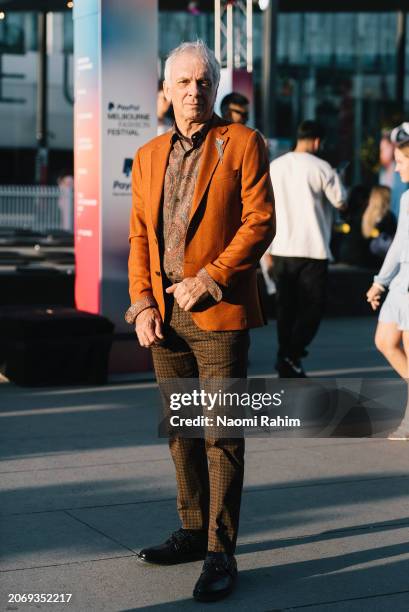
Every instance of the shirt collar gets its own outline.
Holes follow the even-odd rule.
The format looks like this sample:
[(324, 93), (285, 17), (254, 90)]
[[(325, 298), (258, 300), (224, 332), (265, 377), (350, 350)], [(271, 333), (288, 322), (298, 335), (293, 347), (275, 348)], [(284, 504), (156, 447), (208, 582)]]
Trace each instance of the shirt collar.
[(171, 134), (171, 141), (173, 145), (177, 140), (181, 140), (188, 144), (194, 148), (198, 147), (202, 144), (206, 137), (206, 136), (213, 124), (215, 115), (213, 115), (202, 127), (201, 129), (192, 134), (192, 136), (190, 139), (184, 136), (179, 130), (175, 122), (172, 129)]

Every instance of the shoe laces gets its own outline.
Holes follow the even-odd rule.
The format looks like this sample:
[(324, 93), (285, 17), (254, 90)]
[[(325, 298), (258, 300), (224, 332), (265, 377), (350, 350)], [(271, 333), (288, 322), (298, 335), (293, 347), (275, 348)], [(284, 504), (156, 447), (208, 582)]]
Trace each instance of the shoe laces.
[(193, 535), (188, 532), (182, 528), (172, 533), (170, 537), (166, 543), (173, 544), (175, 548), (179, 551), (189, 551), (191, 548)]
[(228, 572), (231, 576), (233, 573), (233, 567), (232, 563), (228, 560), (220, 559), (222, 558), (210, 556), (205, 559), (203, 567), (203, 572), (213, 568), (215, 572), (222, 574)]

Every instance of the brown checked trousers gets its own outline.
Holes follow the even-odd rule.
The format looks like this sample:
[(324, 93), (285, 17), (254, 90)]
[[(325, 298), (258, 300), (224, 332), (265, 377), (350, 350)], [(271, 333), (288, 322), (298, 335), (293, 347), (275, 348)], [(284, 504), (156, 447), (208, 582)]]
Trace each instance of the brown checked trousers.
[[(204, 438), (169, 437), (170, 452), (175, 465), (177, 485), (177, 508), (184, 529), (208, 529), (208, 551), (234, 553), (237, 538), (244, 469), (244, 438), (220, 438), (207, 434)], [(245, 378), (247, 374), (247, 365), (249, 342), (249, 330), (229, 331), (208, 331), (199, 329), (193, 321), (191, 314), (182, 310), (175, 301), (169, 321), (164, 324), (165, 339), (162, 345), (152, 347), (152, 352), (156, 376), (159, 383), (178, 378)]]

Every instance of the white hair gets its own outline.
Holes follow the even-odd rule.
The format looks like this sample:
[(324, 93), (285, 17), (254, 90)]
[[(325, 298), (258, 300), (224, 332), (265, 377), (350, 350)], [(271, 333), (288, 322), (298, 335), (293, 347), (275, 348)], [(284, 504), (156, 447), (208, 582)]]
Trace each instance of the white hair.
[(195, 53), (201, 56), (201, 57), (209, 69), (213, 86), (217, 88), (220, 78), (220, 65), (215, 56), (214, 53), (202, 40), (199, 39), (195, 42), (184, 42), (170, 52), (166, 60), (164, 70), (164, 80), (170, 84), (171, 67), (174, 59), (179, 56), (185, 53)]

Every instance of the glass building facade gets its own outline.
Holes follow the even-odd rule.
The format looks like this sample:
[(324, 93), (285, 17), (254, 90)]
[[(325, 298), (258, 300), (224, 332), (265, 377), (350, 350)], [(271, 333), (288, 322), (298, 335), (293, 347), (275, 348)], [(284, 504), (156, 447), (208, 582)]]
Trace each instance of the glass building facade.
[[(333, 165), (343, 162), (349, 162), (347, 177), (350, 183), (375, 180), (377, 169), (377, 146), (381, 130), (405, 119), (396, 103), (397, 37), (398, 13), (307, 13), (283, 13), (278, 15), (277, 48), (276, 119), (275, 137), (285, 139), (293, 139), (299, 122), (305, 119), (318, 118), (326, 127), (325, 155)], [(162, 13), (160, 17), (160, 56), (163, 61), (168, 52), (182, 40), (200, 37), (213, 44), (213, 15), (205, 14), (194, 17), (186, 14)], [(254, 16), (254, 75), (256, 128), (262, 129), (261, 101), (263, 16), (257, 12)], [(404, 99), (407, 103), (409, 93), (406, 87)], [(409, 60), (409, 44), (405, 53)]]
[[(396, 12), (374, 13), (281, 13), (278, 17), (276, 104), (276, 138), (288, 140), (294, 137), (296, 127), (301, 120), (316, 117), (326, 126), (325, 156), (335, 165), (347, 160), (350, 164), (347, 177), (349, 183), (375, 180), (377, 167), (377, 145), (381, 129), (395, 125), (405, 118), (396, 103), (397, 39), (398, 17)], [(7, 13), (7, 19), (0, 21), (0, 157), (0, 182), (17, 182), (19, 175), (22, 182), (33, 182), (30, 169), (36, 145), (35, 109), (36, 105), (37, 22), (35, 13)], [(72, 152), (72, 55), (73, 49), (71, 12), (49, 14), (49, 134), (50, 162), (52, 166), (69, 165)], [(163, 12), (159, 16), (159, 72), (169, 51), (183, 40), (203, 39), (212, 47), (214, 42), (214, 19), (210, 12), (195, 16), (185, 12)], [(263, 50), (263, 14), (254, 13), (254, 61), (255, 125), (262, 130), (261, 93)], [(409, 92), (406, 87), (404, 101), (408, 102)], [(406, 54), (409, 67), (409, 48), (407, 44)]]

